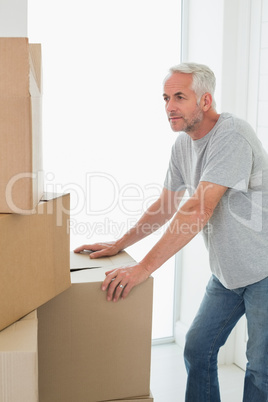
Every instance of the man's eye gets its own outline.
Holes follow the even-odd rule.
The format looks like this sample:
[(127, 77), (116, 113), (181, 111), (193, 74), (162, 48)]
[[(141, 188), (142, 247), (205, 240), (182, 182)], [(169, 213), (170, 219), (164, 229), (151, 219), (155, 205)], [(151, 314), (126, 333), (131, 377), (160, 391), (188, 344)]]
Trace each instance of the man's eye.
[(166, 97), (163, 98), (166, 103), (169, 99)]

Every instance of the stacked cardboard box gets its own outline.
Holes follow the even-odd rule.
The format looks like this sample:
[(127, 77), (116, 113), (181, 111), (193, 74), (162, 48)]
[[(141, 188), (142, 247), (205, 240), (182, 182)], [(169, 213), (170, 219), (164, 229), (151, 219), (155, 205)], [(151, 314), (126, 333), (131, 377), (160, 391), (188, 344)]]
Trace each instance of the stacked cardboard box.
[(38, 310), (39, 331), (38, 336), (39, 376), (39, 402), (85, 402), (92, 402), (116, 400), (151, 401), (150, 392), (150, 366), (151, 344), (152, 304), (153, 281), (152, 277), (133, 289), (127, 298), (116, 303), (106, 301), (106, 292), (101, 291), (101, 284), (105, 277), (105, 271), (134, 262), (127, 253), (123, 252), (116, 256), (97, 260), (90, 260), (87, 254), (79, 255), (72, 254), (71, 265), (73, 269), (80, 269), (72, 273), (72, 287), (42, 306)]
[(41, 46), (37, 44), (29, 44), (27, 38), (0, 38), (0, 141), (1, 145), (0, 150), (0, 213), (26, 213), (37, 205), (43, 194), (42, 146), (41, 101)]
[(11, 324), (64, 290), (70, 287), (69, 256), (69, 236), (67, 228), (69, 217), (69, 194), (45, 201), (40, 201), (43, 194), (41, 119), (41, 48), (38, 44), (30, 45), (27, 38), (0, 38), (0, 165), (0, 230), (2, 234), (0, 238), (0, 249), (1, 253), (0, 266), (0, 330)]
[(8, 214), (0, 214), (0, 230), (3, 234), (0, 238), (1, 257), (0, 262), (0, 329), (4, 328), (38, 307), (66, 289), (71, 286), (69, 266), (69, 247), (68, 223), (70, 198), (67, 194), (47, 201), (40, 201), (36, 208), (36, 212), (30, 215)]
[(37, 351), (37, 321), (36, 312), (21, 320), (21, 318), (71, 286), (69, 265), (69, 236), (67, 228), (69, 220), (70, 199), (69, 194), (45, 199), (43, 189), (41, 121), (41, 48), (39, 44), (30, 45), (27, 38), (0, 38), (0, 209), (0, 296), (0, 402), (38, 402)]

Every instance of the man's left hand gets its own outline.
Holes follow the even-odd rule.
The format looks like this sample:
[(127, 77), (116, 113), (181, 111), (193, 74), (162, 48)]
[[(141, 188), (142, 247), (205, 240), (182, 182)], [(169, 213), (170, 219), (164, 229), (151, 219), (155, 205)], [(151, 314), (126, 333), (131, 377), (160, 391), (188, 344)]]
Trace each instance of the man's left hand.
[(150, 275), (149, 271), (140, 263), (134, 265), (123, 267), (106, 272), (106, 278), (102, 285), (102, 290), (107, 292), (107, 300), (117, 302), (120, 298), (125, 299), (129, 293), (132, 289), (132, 288), (145, 281)]

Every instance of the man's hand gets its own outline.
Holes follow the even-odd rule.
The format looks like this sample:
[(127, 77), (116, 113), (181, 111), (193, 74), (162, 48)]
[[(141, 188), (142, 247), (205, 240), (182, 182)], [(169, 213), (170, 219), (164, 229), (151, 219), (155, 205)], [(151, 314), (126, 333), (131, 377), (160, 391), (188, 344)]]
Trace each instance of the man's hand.
[(87, 245), (83, 245), (75, 249), (73, 252), (78, 253), (85, 250), (93, 251), (92, 252), (89, 256), (91, 257), (89, 258), (98, 258), (108, 256), (112, 256), (118, 254), (121, 250), (121, 249), (114, 240), (113, 242), (95, 243), (97, 244)]
[(133, 265), (124, 267), (116, 269), (106, 272), (106, 278), (102, 285), (102, 290), (105, 291), (107, 290), (107, 300), (117, 302), (119, 298), (125, 299), (131, 290), (132, 288), (145, 281), (150, 275), (149, 271), (140, 263)]

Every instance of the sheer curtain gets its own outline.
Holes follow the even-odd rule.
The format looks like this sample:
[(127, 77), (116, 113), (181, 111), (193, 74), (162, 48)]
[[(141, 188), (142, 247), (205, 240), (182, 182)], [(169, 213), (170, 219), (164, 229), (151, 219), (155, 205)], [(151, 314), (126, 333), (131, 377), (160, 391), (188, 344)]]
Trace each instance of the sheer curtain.
[[(37, 42), (42, 44), (43, 64), (43, 136), (46, 191), (71, 192), (71, 217), (70, 222), (71, 250), (81, 244), (114, 239), (120, 236), (134, 223), (149, 204), (159, 195), (167, 168), (171, 148), (176, 136), (171, 131), (165, 114), (162, 96), (162, 82), (170, 66), (180, 62), (180, 0), (95, 0), (59, 0), (55, 1), (28, 0), (28, 35), (31, 43)], [(153, 339), (173, 336), (174, 258), (170, 260), (155, 273)], [(161, 231), (126, 250), (138, 261), (161, 235)]]

